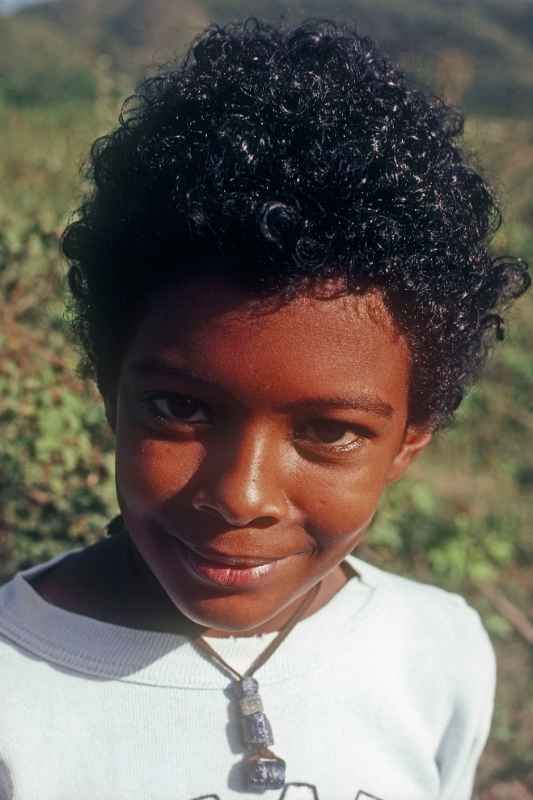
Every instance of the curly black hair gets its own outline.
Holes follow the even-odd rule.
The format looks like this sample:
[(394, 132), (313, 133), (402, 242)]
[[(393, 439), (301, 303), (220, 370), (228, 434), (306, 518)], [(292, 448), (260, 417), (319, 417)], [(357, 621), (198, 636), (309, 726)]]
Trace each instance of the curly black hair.
[(449, 420), (483, 363), (491, 343), (504, 335), (500, 311), (530, 285), (527, 267), (520, 259), (491, 257), (487, 246), (501, 219), (492, 190), (479, 173), (469, 165), (458, 143), (462, 130), (462, 116), (438, 98), (415, 86), (372, 42), (349, 26), (316, 19), (290, 29), (251, 19), (223, 27), (212, 25), (193, 43), (186, 56), (143, 81), (124, 105), (116, 130), (94, 142), (87, 171), (93, 188), (63, 236), (63, 251), (70, 263), (71, 320), (85, 354), (85, 373), (95, 377), (103, 394), (112, 390), (122, 354), (147, 297), (167, 281), (186, 281), (209, 271), (255, 294), (288, 299), (332, 279), (347, 293), (361, 293), (378, 286), (400, 330), (407, 336), (412, 360), (410, 422), (437, 428)]

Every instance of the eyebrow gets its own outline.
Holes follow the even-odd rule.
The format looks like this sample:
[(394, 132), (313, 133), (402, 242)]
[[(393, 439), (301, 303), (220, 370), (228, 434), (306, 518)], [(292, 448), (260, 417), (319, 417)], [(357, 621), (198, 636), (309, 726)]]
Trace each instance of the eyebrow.
[(216, 388), (215, 382), (209, 380), (199, 376), (189, 369), (166, 361), (158, 358), (150, 357), (147, 357), (132, 361), (129, 367), (131, 371), (144, 376), (168, 377), (180, 379), (196, 383), (201, 384), (207, 387)]
[[(284, 404), (279, 409), (284, 412), (295, 410), (314, 409), (325, 408), (364, 411), (374, 415), (390, 419), (395, 413), (392, 406), (375, 395), (363, 392), (350, 397), (345, 397), (338, 395), (310, 397)], [(192, 370), (152, 357), (147, 357), (132, 362), (129, 369), (138, 374), (148, 376), (161, 376), (173, 378), (195, 383), (204, 387), (214, 389), (219, 388), (217, 384), (196, 374)]]
[(363, 411), (389, 419), (394, 415), (394, 409), (389, 404), (377, 397), (366, 393), (362, 393), (352, 397), (330, 396), (323, 396), (307, 398), (304, 400), (283, 405), (282, 410), (303, 409), (331, 408)]

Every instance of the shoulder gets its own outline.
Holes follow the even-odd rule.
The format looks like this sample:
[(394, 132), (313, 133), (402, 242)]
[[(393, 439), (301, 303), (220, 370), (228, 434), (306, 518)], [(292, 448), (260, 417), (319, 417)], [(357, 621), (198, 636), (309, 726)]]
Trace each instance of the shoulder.
[(64, 632), (58, 612), (69, 612), (73, 614), (86, 614), (92, 587), (88, 577), (90, 572), (84, 564), (95, 562), (98, 545), (70, 550), (41, 563), (20, 571), (0, 587), (0, 669), (17, 654), (12, 649), (14, 645), (28, 652), (43, 652), (50, 638), (55, 639), (59, 624)]
[(350, 555), (349, 560), (359, 572), (364, 582), (376, 589), (392, 603), (399, 613), (413, 614), (422, 624), (427, 620), (429, 615), (441, 616), (453, 623), (462, 620), (468, 624), (481, 624), (479, 614), (461, 595), (431, 584), (390, 572)]
[(117, 570), (117, 545), (112, 539), (102, 539), (93, 544), (71, 550), (22, 572), (16, 578), (21, 578), (45, 601), (51, 605), (73, 613), (88, 616), (98, 616), (97, 611), (105, 601), (112, 599)]
[(446, 671), (457, 687), (463, 687), (464, 692), (475, 691), (482, 684), (482, 691), (493, 690), (496, 672), (496, 661), (494, 649), (477, 610), (460, 595), (426, 583), (388, 572), (351, 555), (350, 561), (360, 573), (363, 580), (373, 587), (380, 598), (380, 635), (388, 636), (420, 659), (425, 660), (437, 671)]

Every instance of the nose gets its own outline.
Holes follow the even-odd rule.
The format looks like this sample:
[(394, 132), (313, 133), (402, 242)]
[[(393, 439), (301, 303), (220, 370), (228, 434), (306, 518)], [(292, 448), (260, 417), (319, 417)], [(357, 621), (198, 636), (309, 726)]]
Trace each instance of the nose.
[(223, 454), (216, 457), (208, 455), (203, 479), (195, 492), (192, 503), (196, 510), (218, 513), (230, 526), (241, 527), (252, 525), (265, 527), (285, 519), (289, 511), (289, 502), (283, 486), (281, 447), (269, 431), (249, 425), (246, 430), (232, 436), (232, 441), (225, 440), (217, 450)]

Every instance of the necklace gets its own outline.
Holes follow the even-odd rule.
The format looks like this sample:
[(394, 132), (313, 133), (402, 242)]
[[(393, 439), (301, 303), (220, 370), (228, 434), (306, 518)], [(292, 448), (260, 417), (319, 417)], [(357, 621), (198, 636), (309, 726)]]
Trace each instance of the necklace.
[(272, 656), (307, 610), (317, 595), (321, 585), (320, 581), (306, 596), (295, 612), (280, 630), (278, 634), (242, 675), (226, 662), (202, 636), (198, 637), (192, 642), (206, 654), (213, 658), (218, 667), (232, 675), (235, 679), (232, 689), (238, 703), (242, 732), (243, 745), (247, 752), (243, 764), (249, 788), (259, 790), (284, 788), (285, 782), (286, 763), (268, 748), (274, 743), (271, 725), (263, 710), (263, 705), (259, 693), (259, 683), (252, 675)]

